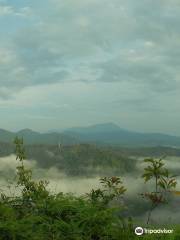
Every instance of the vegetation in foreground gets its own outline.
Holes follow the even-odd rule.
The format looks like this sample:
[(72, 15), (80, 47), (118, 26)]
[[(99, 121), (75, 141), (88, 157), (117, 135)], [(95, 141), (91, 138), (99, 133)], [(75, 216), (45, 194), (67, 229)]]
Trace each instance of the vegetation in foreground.
[[(12, 197), (1, 193), (0, 202), (0, 240), (52, 240), (100, 240), (137, 239), (141, 238), (146, 239), (172, 239), (176, 240), (180, 239), (180, 232), (177, 227), (176, 233), (171, 235), (144, 235), (139, 237), (134, 234), (134, 228), (136, 225), (130, 217), (123, 217), (123, 212), (126, 211), (126, 207), (121, 200), (126, 190), (119, 177), (107, 177), (100, 179), (103, 188), (93, 190), (85, 196), (80, 197), (76, 197), (70, 194), (65, 194), (61, 193), (55, 194), (51, 194), (47, 189), (48, 182), (42, 181), (37, 182), (33, 181), (31, 170), (26, 169), (23, 162), (26, 158), (22, 139), (15, 138), (16, 150), (16, 154), (19, 165), (17, 168), (17, 185), (22, 193), (18, 196)], [(147, 223), (149, 222), (153, 209), (169, 200), (166, 197), (166, 193), (172, 190), (176, 185), (175, 176), (170, 176), (169, 172), (164, 167), (162, 160), (158, 161), (151, 159), (145, 161), (150, 164), (145, 170), (143, 177), (145, 181), (149, 181), (155, 179), (155, 190), (150, 193), (142, 193), (142, 196), (152, 203), (152, 207), (149, 212)]]

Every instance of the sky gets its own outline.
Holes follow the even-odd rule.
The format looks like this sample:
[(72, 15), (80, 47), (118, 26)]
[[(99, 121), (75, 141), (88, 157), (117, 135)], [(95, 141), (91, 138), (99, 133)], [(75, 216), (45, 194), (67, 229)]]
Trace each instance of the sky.
[(180, 136), (180, 103), (180, 30), (179, 26), (180, 20), (180, 0), (172, 0), (64, 0), (0, 0), (0, 128), (11, 130), (17, 130), (25, 128), (29, 128), (39, 131), (46, 131), (52, 129), (62, 129), (75, 126), (85, 126), (98, 123), (113, 122), (117, 124), (122, 128), (143, 132), (160, 132)]

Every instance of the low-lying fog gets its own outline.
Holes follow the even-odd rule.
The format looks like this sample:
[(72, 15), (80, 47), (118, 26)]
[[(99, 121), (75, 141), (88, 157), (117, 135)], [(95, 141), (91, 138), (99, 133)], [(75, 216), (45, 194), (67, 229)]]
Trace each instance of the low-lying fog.
[[(100, 187), (99, 180), (98, 176), (90, 178), (80, 177), (72, 177), (66, 176), (64, 172), (59, 171), (56, 167), (52, 167), (48, 169), (38, 168), (35, 160), (25, 161), (26, 167), (33, 170), (33, 177), (38, 180), (42, 179), (50, 181), (48, 187), (52, 193), (62, 192), (66, 193), (70, 192), (75, 194), (80, 195), (90, 192), (91, 189)], [(139, 194), (147, 191), (154, 184), (145, 184), (141, 177), (145, 164), (141, 161), (145, 158), (139, 158), (137, 162), (136, 168), (136, 172), (127, 174), (123, 176), (121, 176), (125, 187), (128, 189), (125, 195), (125, 201), (128, 205), (130, 209), (131, 214), (144, 221), (147, 217), (147, 203), (143, 200)], [(12, 195), (18, 194), (18, 190), (13, 182), (15, 182), (16, 166), (19, 164), (14, 154), (6, 157), (0, 158), (0, 191)], [(180, 201), (180, 196), (172, 196), (172, 200), (169, 204), (161, 206), (153, 211), (152, 216), (152, 222), (165, 222), (180, 223), (180, 215), (179, 211)], [(173, 172), (180, 173), (180, 157), (166, 157), (165, 162), (166, 167)], [(178, 182), (177, 189), (180, 190), (180, 177), (177, 177)]]
[[(26, 167), (32, 170), (33, 174), (33, 178), (36, 180), (47, 180), (49, 181), (48, 188), (49, 188), (51, 192), (55, 193), (60, 192), (68, 193), (69, 192), (79, 195), (89, 192), (93, 187), (98, 187), (99, 185), (99, 177), (86, 178), (72, 177), (65, 175), (65, 173), (59, 171), (56, 167), (52, 167), (48, 169), (41, 168), (37, 167), (37, 164), (35, 160), (30, 160), (32, 161), (26, 161), (24, 162)], [(3, 158), (0, 158), (0, 189), (4, 191), (9, 191), (9, 187), (6, 187), (12, 182), (14, 182), (16, 173), (16, 167), (17, 167), (19, 163), (16, 159), (15, 155), (11, 155)]]

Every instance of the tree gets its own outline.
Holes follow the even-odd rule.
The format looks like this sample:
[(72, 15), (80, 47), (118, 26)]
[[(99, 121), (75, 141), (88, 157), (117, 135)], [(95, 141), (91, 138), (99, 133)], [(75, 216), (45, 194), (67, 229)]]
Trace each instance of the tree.
[(177, 176), (169, 174), (169, 170), (164, 167), (164, 165), (163, 158), (158, 159), (148, 158), (149, 159), (144, 159), (144, 162), (149, 164), (148, 166), (144, 168), (144, 173), (141, 178), (144, 178), (146, 184), (149, 180), (154, 180), (155, 190), (151, 192), (147, 192), (140, 195), (149, 200), (150, 200), (151, 204), (147, 219), (147, 224), (149, 223), (152, 211), (158, 206), (161, 204), (167, 203), (168, 201), (168, 193), (172, 191), (171, 190), (175, 188), (177, 184), (177, 182), (175, 178)]

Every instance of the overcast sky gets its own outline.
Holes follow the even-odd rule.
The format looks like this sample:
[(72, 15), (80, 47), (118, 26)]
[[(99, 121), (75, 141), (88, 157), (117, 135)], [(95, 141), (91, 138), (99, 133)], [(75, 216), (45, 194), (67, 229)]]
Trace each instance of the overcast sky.
[(124, 128), (144, 132), (162, 132), (171, 134), (180, 135), (180, 9), (180, 0), (44, 0), (0, 0), (0, 128), (12, 130), (24, 128), (30, 128), (41, 131), (77, 126), (84, 126), (98, 123), (113, 122)]

